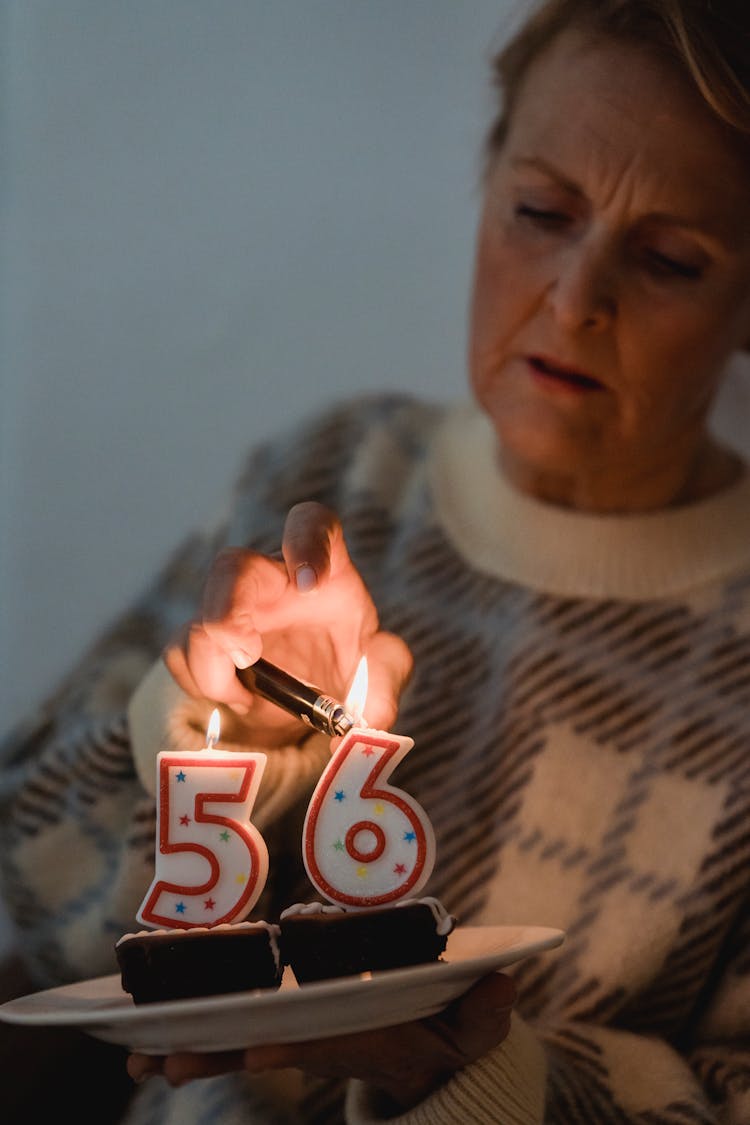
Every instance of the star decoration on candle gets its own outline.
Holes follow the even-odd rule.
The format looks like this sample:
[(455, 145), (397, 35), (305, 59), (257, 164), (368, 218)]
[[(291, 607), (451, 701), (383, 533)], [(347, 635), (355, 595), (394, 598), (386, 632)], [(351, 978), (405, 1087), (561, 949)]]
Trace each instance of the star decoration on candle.
[(224, 841), (228, 842), (230, 838), (229, 832), (225, 829), (219, 834), (219, 838)]
[(342, 802), (345, 798), (345, 792), (342, 790), (337, 790), (334, 795), (337, 802)]
[(184, 826), (188, 826), (192, 820), (186, 813), (179, 818), (180, 824)]
[(414, 842), (416, 839), (416, 833), (412, 830), (411, 830), (404, 833), (404, 840), (408, 842)]
[(176, 913), (180, 914), (184, 914), (186, 908), (184, 902), (178, 902), (175, 907)]
[(186, 775), (181, 769), (176, 775), (176, 782), (186, 782)]
[(396, 863), (393, 870), (395, 874), (400, 875), (405, 874), (407, 869), (405, 864), (401, 863)]
[(338, 851), (344, 851), (344, 844), (341, 839), (337, 839), (333, 844), (333, 848)]
[(216, 904), (214, 898), (210, 898), (205, 900), (204, 905), (205, 910), (214, 910)]

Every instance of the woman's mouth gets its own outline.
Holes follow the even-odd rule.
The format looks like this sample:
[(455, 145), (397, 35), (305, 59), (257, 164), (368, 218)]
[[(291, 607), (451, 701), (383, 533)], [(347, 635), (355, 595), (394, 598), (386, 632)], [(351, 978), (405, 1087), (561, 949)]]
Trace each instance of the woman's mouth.
[(563, 388), (575, 391), (594, 391), (604, 389), (604, 385), (597, 379), (578, 370), (559, 363), (546, 357), (533, 355), (527, 357), (527, 361), (534, 374), (541, 377), (546, 383), (553, 383)]

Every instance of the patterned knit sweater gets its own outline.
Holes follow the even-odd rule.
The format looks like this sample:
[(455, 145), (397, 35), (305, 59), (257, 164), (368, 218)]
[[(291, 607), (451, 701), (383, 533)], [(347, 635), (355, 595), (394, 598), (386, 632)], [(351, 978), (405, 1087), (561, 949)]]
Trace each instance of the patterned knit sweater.
[[(393, 395), (345, 403), (253, 453), (236, 487), (230, 517), (219, 529), (185, 543), (141, 600), (110, 627), (47, 705), (5, 744), (0, 775), (0, 853), (4, 892), (40, 987), (116, 971), (113, 943), (134, 925), (134, 916), (154, 872), (154, 755), (163, 745), (202, 746), (211, 703), (184, 698), (158, 666), (164, 640), (192, 613), (208, 564), (221, 545), (242, 543), (277, 552), (286, 511), (297, 501), (316, 498), (340, 512), (351, 555), (373, 594), (384, 627), (405, 637), (416, 661), (395, 728), (416, 741), (393, 780), (423, 805), (436, 829), (438, 860), (426, 893), (437, 895), (463, 924), (539, 924), (565, 929), (565, 944), (516, 966), (519, 1000), (508, 1041), (459, 1073), (425, 1102), (395, 1120), (407, 1125), (474, 1123), (749, 1125), (750, 1108), (750, 476), (716, 498), (654, 515), (597, 517), (558, 509), (517, 494), (498, 475), (490, 426), (468, 405), (445, 408)], [(156, 1079), (137, 1089), (127, 1120), (131, 1125), (266, 1122), (381, 1121), (377, 1097), (358, 1082), (344, 1089), (294, 1073), (261, 1079), (234, 1074), (172, 1090)], [(325, 739), (272, 751), (252, 818), (268, 843), (272, 873), (252, 917), (275, 917), (286, 904), (312, 896), (299, 855), (301, 816), (329, 751)], [(223, 717), (222, 747), (242, 742), (241, 722), (228, 710)]]

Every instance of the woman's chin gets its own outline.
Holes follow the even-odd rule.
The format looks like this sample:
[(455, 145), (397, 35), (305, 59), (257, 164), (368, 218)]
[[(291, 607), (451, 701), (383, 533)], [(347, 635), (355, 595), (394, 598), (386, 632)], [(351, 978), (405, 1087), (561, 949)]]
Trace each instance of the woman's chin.
[(596, 452), (598, 444), (591, 430), (581, 433), (538, 419), (530, 420), (524, 424), (508, 424), (504, 421), (497, 422), (490, 416), (497, 436), (501, 466), (510, 480), (522, 485), (525, 480), (533, 480), (540, 477), (568, 479), (572, 476), (587, 476), (596, 470)]

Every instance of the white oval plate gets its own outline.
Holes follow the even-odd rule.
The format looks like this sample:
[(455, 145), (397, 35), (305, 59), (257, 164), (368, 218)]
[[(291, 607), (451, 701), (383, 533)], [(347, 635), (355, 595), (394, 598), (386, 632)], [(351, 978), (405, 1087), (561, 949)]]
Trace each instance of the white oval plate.
[(564, 938), (564, 931), (537, 926), (503, 926), (495, 927), (458, 927), (449, 937), (443, 961), (422, 966), (381, 972), (369, 977), (350, 977), (299, 986), (288, 969), (279, 991), (258, 990), (200, 998), (136, 1005), (122, 989), (119, 973), (23, 996), (0, 1006), (0, 1020), (15, 1024), (76, 1026), (96, 1038), (148, 1054), (165, 1054), (180, 1051), (208, 1052), (238, 1049), (263, 1043), (301, 1041), (389, 1026), (434, 1014), (487, 973), (498, 970), (531, 955), (560, 946)]

